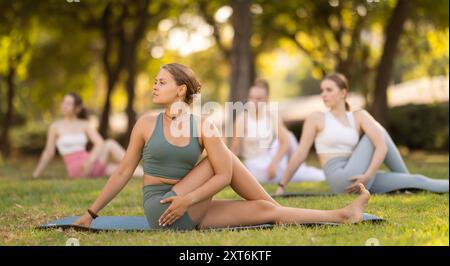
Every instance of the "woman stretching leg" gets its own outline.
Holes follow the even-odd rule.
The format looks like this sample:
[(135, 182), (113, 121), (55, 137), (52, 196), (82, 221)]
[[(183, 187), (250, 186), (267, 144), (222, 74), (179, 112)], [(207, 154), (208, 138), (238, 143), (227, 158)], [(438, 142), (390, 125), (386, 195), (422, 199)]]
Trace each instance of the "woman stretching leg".
[[(179, 64), (169, 64), (162, 67), (156, 79), (153, 91), (153, 102), (165, 105), (165, 111), (157, 115), (143, 115), (135, 124), (125, 156), (117, 169), (108, 180), (100, 195), (87, 211), (75, 224), (83, 226), (89, 226), (97, 213), (103, 208), (120, 192), (130, 179), (133, 170), (142, 158), (144, 163), (143, 193), (144, 197), (144, 211), (150, 228), (155, 229), (163, 228), (180, 229), (211, 228), (242, 225), (252, 225), (264, 223), (291, 224), (307, 222), (325, 222), (354, 223), (361, 220), (363, 212), (367, 205), (370, 195), (362, 184), (357, 186), (359, 196), (346, 207), (334, 210), (316, 210), (286, 207), (280, 205), (270, 197), (226, 146), (218, 135), (214, 124), (203, 118), (194, 116), (188, 112), (174, 112), (172, 107), (182, 102), (191, 103), (192, 95), (200, 90), (200, 84), (191, 69)], [(211, 198), (229, 184), (245, 200), (215, 200)], [(209, 156), (197, 164), (198, 159), (204, 148)], [(188, 129), (181, 136), (173, 133), (179, 127)]]
[[(419, 174), (410, 174), (398, 150), (393, 141), (384, 128), (385, 142), (388, 150), (383, 162), (388, 167), (390, 172), (377, 171), (374, 177), (365, 185), (371, 193), (385, 193), (405, 189), (415, 189), (426, 190), (439, 193), (444, 193), (449, 191), (449, 180), (432, 179)], [(338, 193), (345, 192), (345, 188), (350, 185), (349, 180), (345, 177), (361, 175), (366, 171), (372, 158), (375, 148), (367, 135), (364, 135), (361, 139), (350, 157), (338, 157), (327, 162), (324, 167), (328, 183), (333, 192)]]
[[(53, 122), (50, 126), (48, 131), (46, 144), (38, 164), (32, 174), (33, 178), (39, 177), (43, 172), (54, 157), (57, 149), (63, 158), (67, 171), (69, 178), (77, 178), (88, 177), (92, 178), (111, 175), (117, 167), (117, 163), (120, 162), (125, 154), (125, 150), (116, 141), (112, 139), (103, 140), (100, 134), (92, 127), (88, 121), (88, 114), (81, 97), (75, 93), (68, 93), (64, 97), (61, 103), (61, 107), (62, 119)], [(143, 176), (143, 170), (141, 166), (137, 166), (133, 175), (136, 176)], [(89, 140), (94, 144), (92, 150), (88, 152), (86, 147)]]
[[(368, 112), (361, 110), (351, 112), (349, 106), (345, 100), (348, 92), (348, 84), (346, 78), (340, 74), (333, 74), (325, 78), (321, 83), (321, 97), (325, 104), (331, 110), (323, 113), (317, 112), (310, 115), (305, 121), (301, 139), (298, 149), (291, 158), (277, 190), (276, 194), (282, 194), (295, 170), (306, 158), (314, 141), (316, 150), (330, 188), (335, 193), (353, 192), (360, 183), (364, 184), (372, 193), (384, 193), (402, 189), (418, 189), (441, 193), (449, 191), (449, 180), (436, 180), (417, 174), (410, 174), (393, 141), (386, 131)], [(378, 167), (384, 162), (391, 172), (381, 172)]]

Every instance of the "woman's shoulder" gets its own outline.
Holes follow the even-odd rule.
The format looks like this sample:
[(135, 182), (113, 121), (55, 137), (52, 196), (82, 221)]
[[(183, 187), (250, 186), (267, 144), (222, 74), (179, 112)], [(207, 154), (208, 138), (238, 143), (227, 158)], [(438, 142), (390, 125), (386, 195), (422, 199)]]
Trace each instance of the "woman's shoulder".
[(156, 123), (159, 113), (152, 112), (148, 112), (139, 116), (139, 117), (136, 122), (135, 126), (137, 127), (144, 128), (153, 127)]
[(319, 111), (315, 111), (308, 115), (309, 116), (305, 119), (313, 122), (319, 122), (323, 121), (323, 120), (325, 116), (325, 112)]
[(351, 111), (351, 112), (357, 120), (358, 119), (362, 119), (371, 117), (370, 113), (366, 110), (362, 108), (354, 110)]
[(64, 126), (64, 121), (61, 119), (60, 119), (53, 121), (49, 126), (49, 130), (52, 130), (56, 132), (61, 128)]

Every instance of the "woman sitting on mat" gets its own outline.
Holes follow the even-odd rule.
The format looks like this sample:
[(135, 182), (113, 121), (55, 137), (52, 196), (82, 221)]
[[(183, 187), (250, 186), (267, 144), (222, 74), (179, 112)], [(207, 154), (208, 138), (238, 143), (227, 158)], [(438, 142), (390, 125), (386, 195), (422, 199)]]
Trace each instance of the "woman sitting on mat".
[[(236, 119), (234, 128), (235, 132), (229, 149), (235, 154), (242, 157), (244, 164), (260, 183), (279, 183), (290, 157), (298, 145), (297, 140), (292, 132), (287, 129), (281, 118), (272, 115), (273, 111), (269, 111), (269, 85), (266, 80), (258, 79), (250, 89), (248, 97), (249, 108), (255, 109), (250, 112), (242, 112)], [(304, 162), (294, 174), (291, 182), (316, 181), (325, 181), (325, 176), (323, 170), (308, 166)], [(239, 132), (245, 134), (237, 135)]]
[[(171, 228), (185, 230), (259, 224), (265, 223), (290, 224), (309, 222), (323, 222), (354, 223), (361, 221), (363, 212), (371, 195), (362, 185), (358, 187), (359, 195), (352, 203), (343, 208), (335, 210), (318, 210), (284, 207), (277, 203), (262, 187), (239, 160), (223, 143), (213, 122), (190, 113), (188, 108), (175, 111), (173, 107), (191, 103), (194, 94), (198, 93), (201, 86), (193, 71), (184, 65), (174, 63), (162, 66), (156, 78), (153, 88), (153, 102), (165, 106), (165, 111), (155, 115), (150, 114), (141, 116), (134, 126), (126, 153), (118, 168), (108, 180), (100, 194), (84, 215), (73, 224), (80, 226), (89, 226), (96, 215), (102, 209), (125, 187), (142, 156), (144, 165), (143, 192), (143, 205), (146, 218), (151, 229)], [(212, 200), (212, 197), (229, 185), (245, 200)], [(197, 163), (199, 155), (205, 148), (208, 156)], [(183, 134), (178, 131), (182, 126)]]
[[(75, 93), (69, 93), (65, 95), (61, 104), (61, 111), (64, 119), (53, 122), (49, 127), (46, 145), (43, 151), (38, 164), (32, 175), (35, 178), (39, 177), (55, 155), (55, 148), (63, 157), (68, 176), (72, 178), (110, 176), (117, 167), (117, 162), (121, 161), (125, 154), (125, 150), (115, 141), (111, 139), (104, 141), (97, 131), (89, 125), (87, 111), (83, 105), (81, 97)], [(133, 176), (143, 176), (143, 171), (141, 166), (136, 166)], [(93, 144), (93, 148), (91, 152), (86, 151), (86, 146), (89, 139)], [(113, 163), (108, 162), (110, 157), (116, 162)]]
[[(347, 80), (342, 74), (333, 74), (324, 78), (320, 85), (322, 101), (330, 110), (326, 112), (313, 112), (304, 123), (300, 144), (290, 160), (277, 190), (276, 195), (283, 194), (286, 186), (297, 168), (306, 159), (313, 142), (321, 164), (325, 172), (327, 182), (331, 190), (335, 193), (351, 192), (359, 189), (359, 183), (364, 184), (371, 193), (383, 193), (406, 189), (418, 189), (441, 193), (449, 192), (449, 181), (432, 179), (418, 174), (410, 174), (397, 148), (386, 130), (365, 110), (350, 111), (350, 107), (346, 101), (349, 88)], [(383, 162), (391, 171), (385, 172), (378, 171)]]

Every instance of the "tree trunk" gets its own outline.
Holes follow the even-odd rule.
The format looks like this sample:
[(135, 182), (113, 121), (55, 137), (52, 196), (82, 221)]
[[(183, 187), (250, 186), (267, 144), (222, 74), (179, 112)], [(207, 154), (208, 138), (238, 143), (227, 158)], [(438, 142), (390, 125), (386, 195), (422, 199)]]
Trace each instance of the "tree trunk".
[(14, 90), (14, 81), (16, 70), (10, 65), (6, 78), (7, 86), (7, 103), (5, 115), (3, 121), (2, 129), (1, 144), (2, 142), (1, 149), (1, 153), (4, 159), (10, 157), (10, 150), (9, 133), (10, 127), (12, 123), (13, 108)]
[[(127, 100), (126, 112), (128, 120), (127, 130), (125, 140), (127, 142), (129, 141), (133, 127), (136, 121), (136, 113), (134, 109), (135, 88), (136, 70), (136, 43), (132, 43), (129, 48), (129, 54), (127, 57), (128, 65), (127, 63), (126, 68), (128, 73), (126, 82)], [(124, 144), (127, 146), (127, 143)]]
[(398, 0), (396, 7), (394, 9), (385, 29), (385, 41), (382, 56), (379, 63), (376, 76), (373, 101), (371, 110), (373, 115), (376, 120), (386, 127), (388, 127), (388, 107), (387, 90), (391, 77), (394, 64), (394, 58), (397, 51), (398, 42), (403, 31), (404, 22), (405, 22), (411, 9), (411, 5), (414, 4), (414, 1), (406, 0)]
[[(125, 16), (125, 9), (123, 8), (120, 16), (117, 20), (111, 19), (112, 15), (112, 7), (111, 3), (108, 3), (104, 10), (101, 20), (101, 30), (105, 46), (103, 51), (102, 60), (103, 66), (106, 73), (107, 81), (107, 90), (103, 107), (99, 128), (99, 132), (104, 138), (108, 138), (109, 122), (109, 117), (111, 110), (111, 98), (115, 85), (119, 78), (120, 73), (123, 67), (124, 53), (124, 43), (125, 41), (123, 23)], [(116, 62), (111, 62), (111, 56), (113, 53), (117, 53), (117, 57)], [(117, 44), (117, 51), (113, 50), (114, 40)]]
[(250, 43), (250, 39), (252, 34), (252, 16), (250, 11), (251, 1), (247, 0), (233, 0), (232, 3), (233, 14), (231, 20), (234, 30), (234, 34), (230, 57), (230, 64), (231, 72), (229, 101), (235, 102), (236, 101), (245, 101), (250, 87), (252, 85), (254, 78), (254, 60)]
[(126, 84), (127, 96), (128, 94), (126, 110), (128, 121), (127, 131), (125, 141), (126, 141), (125, 146), (128, 146), (128, 144), (134, 124), (136, 123), (136, 113), (134, 109), (135, 90), (135, 86), (137, 71), (137, 50), (140, 42), (144, 35), (147, 26), (147, 22), (149, 17), (147, 10), (149, 4), (149, 0), (145, 0), (140, 2), (136, 16), (136, 25), (133, 32), (131, 34), (131, 38), (128, 39), (126, 48), (125, 64), (128, 74)]
[(109, 126), (109, 117), (111, 109), (111, 97), (115, 83), (114, 78), (112, 77), (107, 77), (107, 90), (103, 107), (103, 110), (101, 116), (99, 128), (99, 133), (103, 138), (107, 138), (108, 134)]

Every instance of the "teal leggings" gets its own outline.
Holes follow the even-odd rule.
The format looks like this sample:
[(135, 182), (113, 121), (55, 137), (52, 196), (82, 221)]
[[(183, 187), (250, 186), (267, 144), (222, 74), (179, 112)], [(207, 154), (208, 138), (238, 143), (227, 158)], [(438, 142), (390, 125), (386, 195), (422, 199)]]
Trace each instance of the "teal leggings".
[[(385, 139), (388, 150), (387, 154), (384, 160), (384, 164), (389, 168), (390, 172), (386, 172), (378, 171), (372, 179), (366, 184), (366, 188), (372, 193), (384, 193), (407, 189), (416, 189), (429, 191), (439, 193), (444, 193), (449, 192), (449, 179), (444, 180), (432, 179), (419, 174), (410, 174), (397, 148), (388, 133), (384, 129), (385, 135)], [(331, 190), (335, 193), (345, 193), (345, 190), (351, 183), (348, 179), (358, 175), (364, 174), (370, 165), (375, 148), (367, 135), (363, 135), (353, 152), (349, 157), (339, 157), (331, 159), (325, 164), (324, 169), (327, 182)]]
[(187, 212), (172, 224), (164, 227), (160, 226), (158, 222), (160, 217), (166, 210), (170, 205), (172, 203), (160, 203), (160, 200), (171, 197), (177, 194), (171, 189), (174, 185), (163, 184), (159, 185), (148, 185), (143, 187), (143, 202), (144, 212), (148, 222), (150, 229), (162, 229), (185, 230), (190, 230), (197, 229), (197, 225), (189, 216)]

